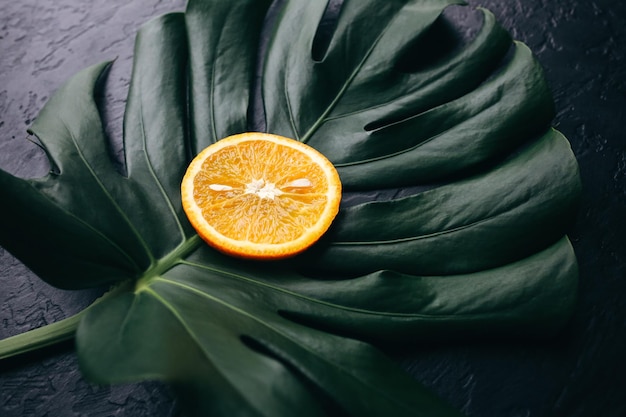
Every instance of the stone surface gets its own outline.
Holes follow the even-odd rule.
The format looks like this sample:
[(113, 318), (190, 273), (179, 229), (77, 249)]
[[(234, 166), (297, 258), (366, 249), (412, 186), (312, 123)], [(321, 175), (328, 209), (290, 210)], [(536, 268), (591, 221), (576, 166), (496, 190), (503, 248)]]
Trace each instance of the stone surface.
[[(626, 223), (622, 222), (626, 207), (626, 138), (621, 125), (626, 118), (626, 3), (613, 1), (473, 0), (469, 5), (489, 8), (514, 37), (528, 44), (540, 60), (554, 94), (557, 111), (554, 125), (570, 139), (580, 165), (584, 191), (579, 217), (570, 234), (580, 261), (580, 300), (570, 326), (552, 340), (528, 343), (495, 341), (420, 347), (390, 353), (415, 377), (473, 417), (524, 417), (555, 416), (582, 417), (618, 417), (626, 415), (626, 403), (622, 392), (626, 382), (626, 363), (622, 354), (626, 341), (625, 267), (626, 263)], [(45, 174), (47, 166), (43, 153), (27, 139), (25, 130), (50, 95), (68, 77), (84, 67), (107, 59), (118, 58), (109, 75), (106, 91), (108, 132), (112, 138), (121, 138), (121, 121), (130, 74), (133, 38), (138, 26), (153, 16), (185, 7), (183, 0), (110, 0), (106, 2), (83, 2), (75, 0), (23, 0), (19, 2), (3, 2), (0, 20), (0, 167), (23, 177)], [(153, 382), (111, 387), (97, 387), (82, 380), (70, 345), (40, 356), (0, 365), (0, 417), (85, 416), (144, 416), (163, 417), (177, 415), (176, 406), (165, 385)], [(65, 292), (46, 285), (0, 247), (0, 339), (67, 317), (85, 307), (100, 291)]]

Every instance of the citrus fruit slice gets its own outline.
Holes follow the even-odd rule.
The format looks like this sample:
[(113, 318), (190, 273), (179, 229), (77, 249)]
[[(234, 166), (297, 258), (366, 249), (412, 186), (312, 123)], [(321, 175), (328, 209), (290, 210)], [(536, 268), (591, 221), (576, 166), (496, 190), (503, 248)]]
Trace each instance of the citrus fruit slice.
[(184, 211), (200, 237), (213, 247), (227, 254), (254, 259), (276, 259), (291, 256), (301, 252), (318, 240), (330, 226), (338, 211), (341, 198), (341, 185), (338, 173), (330, 161), (315, 149), (295, 140), (271, 134), (249, 132), (227, 137), (204, 149), (191, 162), (182, 181), (181, 190)]

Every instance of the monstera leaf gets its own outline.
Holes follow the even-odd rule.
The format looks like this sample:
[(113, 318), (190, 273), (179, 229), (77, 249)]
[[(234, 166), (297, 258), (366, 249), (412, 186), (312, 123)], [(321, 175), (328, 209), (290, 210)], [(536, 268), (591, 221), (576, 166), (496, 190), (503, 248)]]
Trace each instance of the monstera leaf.
[[(457, 416), (372, 346), (481, 336), (548, 334), (566, 321), (575, 299), (577, 274), (574, 254), (565, 233), (574, 213), (580, 187), (576, 162), (565, 138), (548, 125), (553, 116), (551, 98), (540, 69), (525, 45), (512, 41), (487, 10), (479, 10), (480, 26), (468, 39), (441, 12), (456, 0), (345, 0), (334, 19), (327, 20), (325, 1), (287, 0), (275, 15), (267, 43), (261, 41), (270, 0), (190, 0), (186, 12), (168, 14), (143, 25), (136, 39), (135, 62), (124, 121), (124, 174), (112, 163), (93, 91), (110, 63), (98, 64), (75, 75), (50, 99), (31, 128), (50, 158), (52, 169), (47, 177), (25, 180), (0, 172), (0, 243), (49, 283), (69, 290), (110, 285), (114, 288), (79, 316), (0, 342), (1, 356), (8, 356), (75, 336), (82, 371), (93, 381), (109, 383), (154, 379), (170, 381), (188, 415), (259, 415), (276, 417), (298, 415), (411, 416)], [(199, 150), (223, 137), (251, 129), (259, 120), (266, 131), (298, 139), (319, 149), (336, 164), (346, 191), (342, 209), (328, 234), (307, 253), (287, 261), (265, 263), (237, 260), (218, 253), (203, 244), (188, 224), (181, 207), (178, 185), (189, 161)]]

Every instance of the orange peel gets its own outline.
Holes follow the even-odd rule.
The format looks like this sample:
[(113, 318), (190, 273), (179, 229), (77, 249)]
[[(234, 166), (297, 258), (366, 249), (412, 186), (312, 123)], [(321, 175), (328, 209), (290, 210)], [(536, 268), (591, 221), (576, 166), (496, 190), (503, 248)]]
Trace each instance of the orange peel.
[(267, 133), (248, 132), (225, 138), (205, 148), (191, 162), (183, 178), (181, 186), (182, 206), (190, 222), (200, 237), (211, 246), (224, 253), (235, 256), (254, 259), (278, 259), (293, 256), (305, 250), (318, 240), (327, 230), (338, 212), (341, 199), (341, 182), (335, 167), (326, 157), (312, 147), (292, 139)]

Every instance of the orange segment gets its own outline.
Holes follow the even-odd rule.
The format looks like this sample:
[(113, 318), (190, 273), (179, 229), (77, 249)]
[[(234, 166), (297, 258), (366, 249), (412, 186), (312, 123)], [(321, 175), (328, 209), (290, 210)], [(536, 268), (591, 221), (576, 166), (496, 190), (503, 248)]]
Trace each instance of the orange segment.
[(298, 141), (275, 135), (252, 132), (227, 137), (206, 148), (195, 157), (188, 168), (181, 185), (182, 202), (184, 210), (196, 231), (208, 244), (225, 253), (248, 258), (263, 259), (275, 259), (291, 256), (301, 252), (318, 240), (331, 224), (338, 211), (341, 198), (341, 184), (338, 174), (331, 162), (315, 149)]

